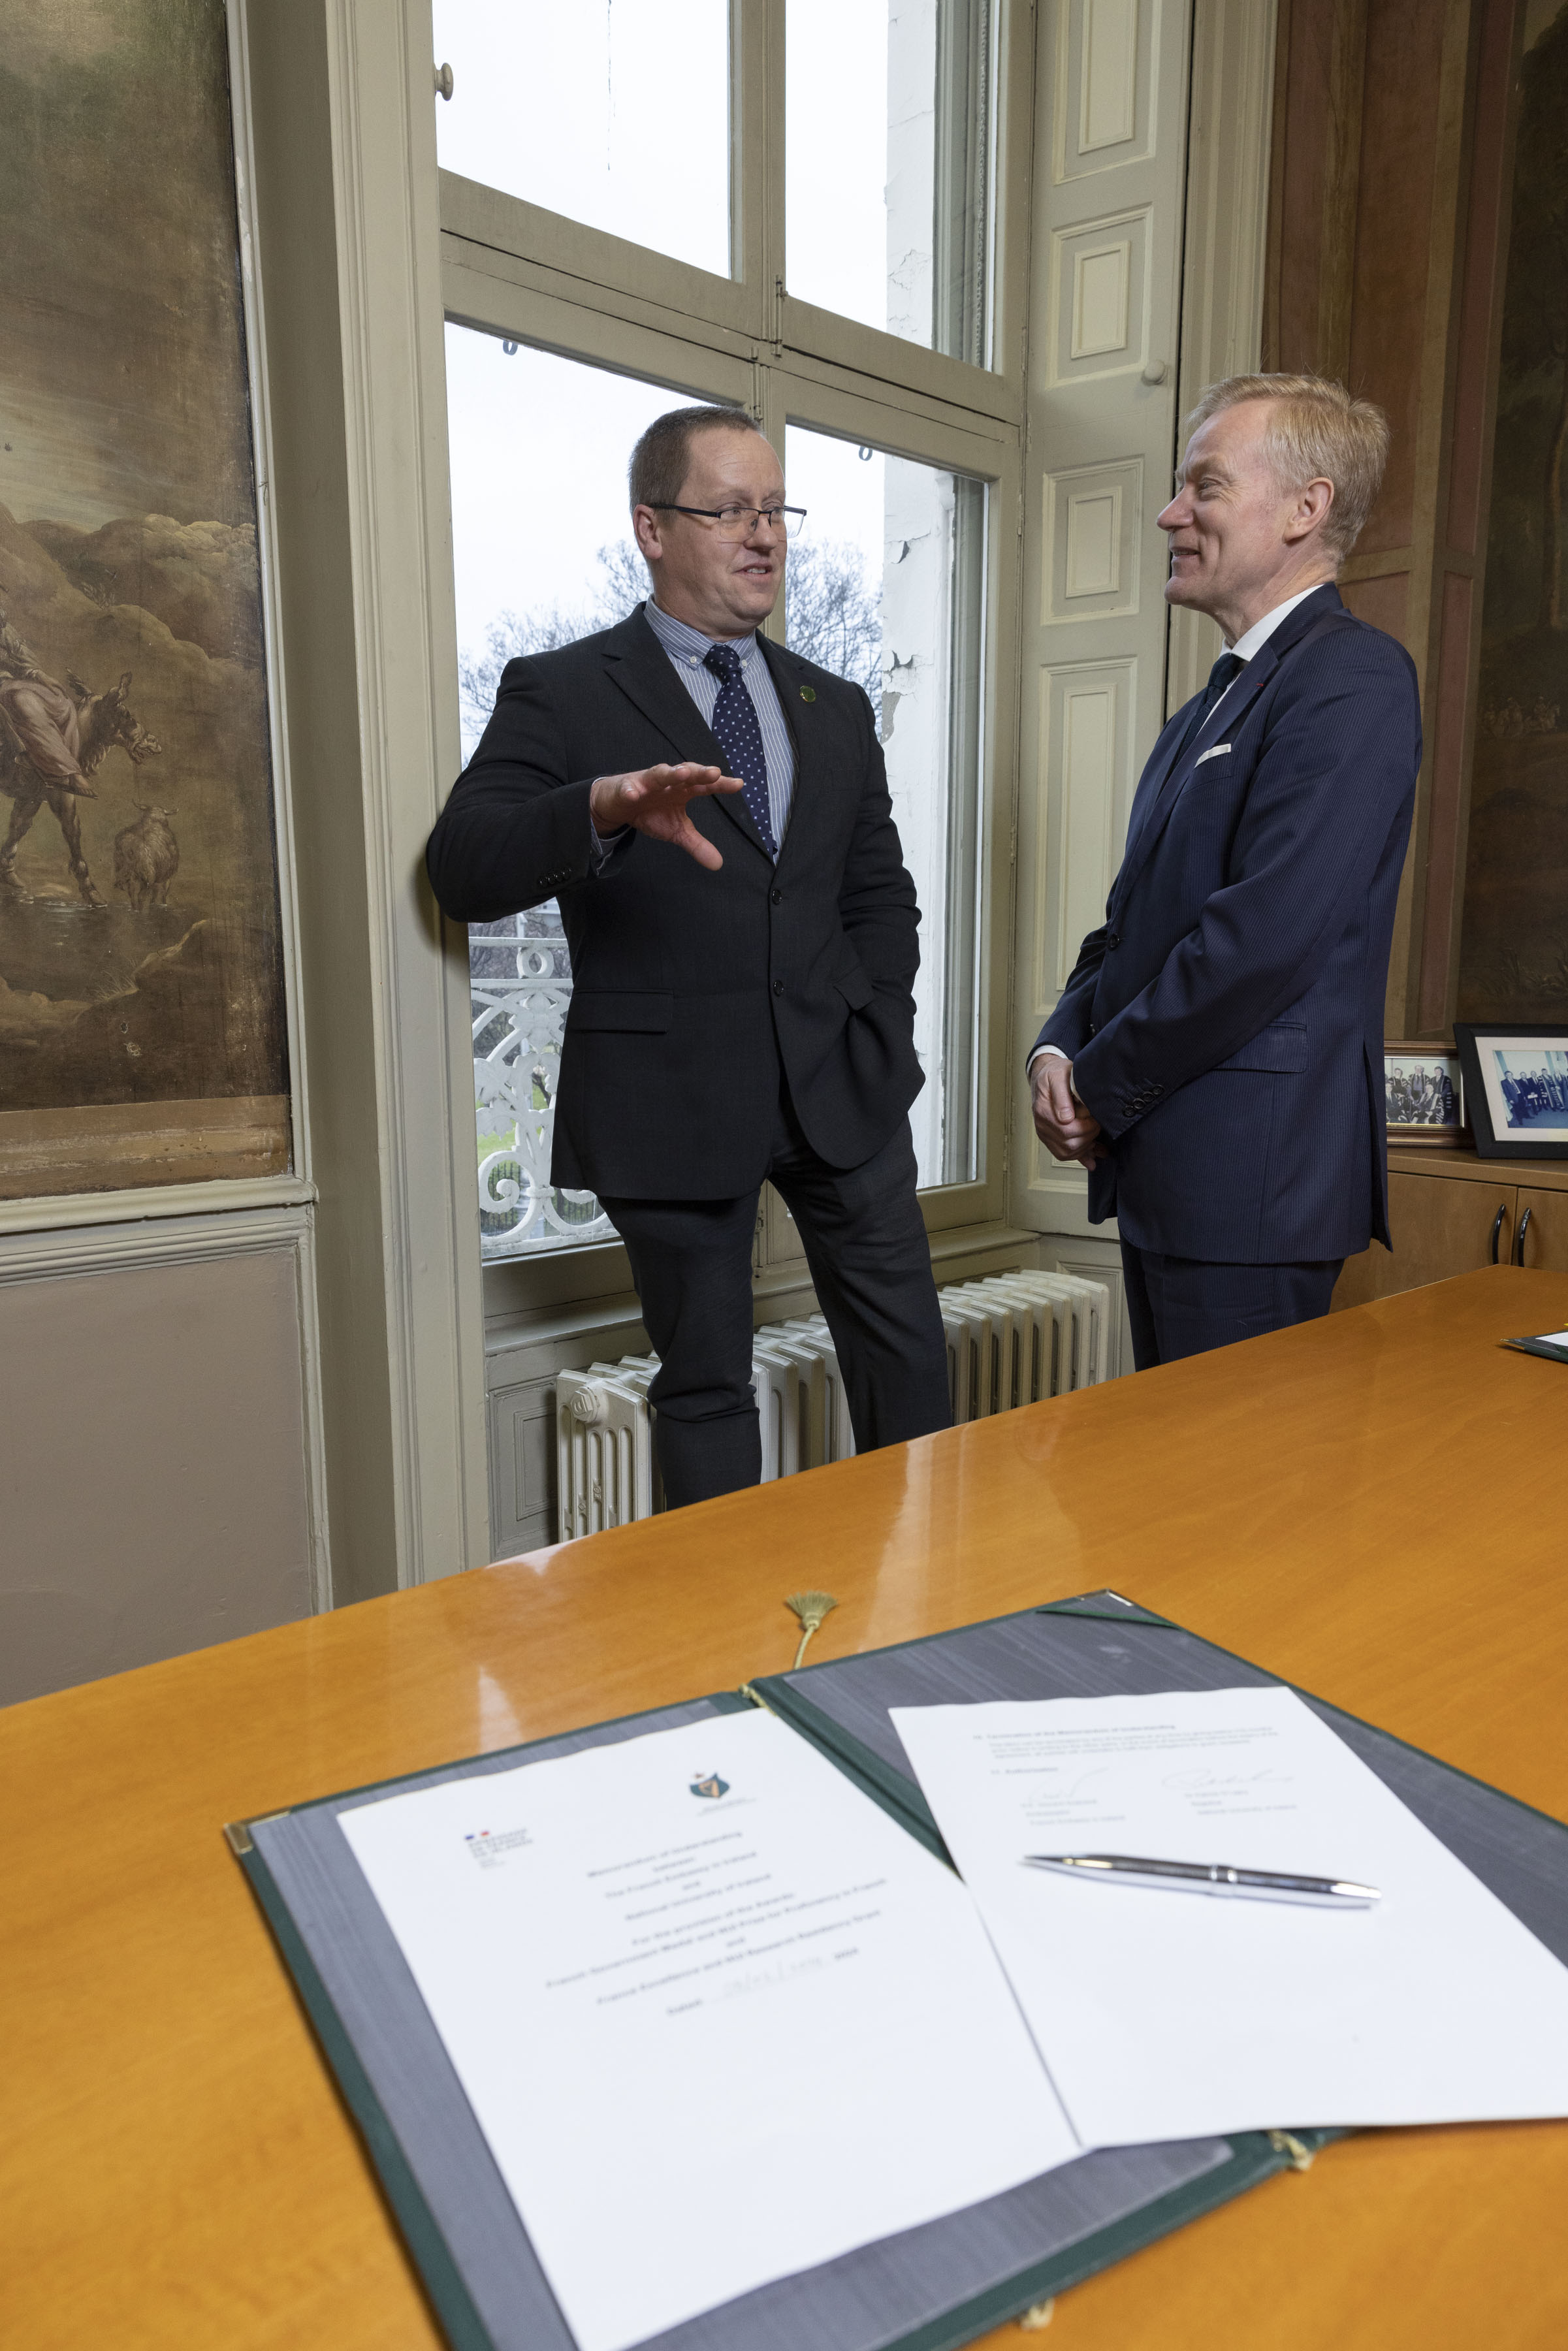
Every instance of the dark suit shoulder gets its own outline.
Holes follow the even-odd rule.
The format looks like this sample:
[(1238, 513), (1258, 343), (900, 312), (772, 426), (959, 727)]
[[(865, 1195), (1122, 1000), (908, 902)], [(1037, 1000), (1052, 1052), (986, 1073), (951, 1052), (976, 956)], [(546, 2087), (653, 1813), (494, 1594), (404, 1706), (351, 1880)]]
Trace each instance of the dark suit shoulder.
[(1311, 696), (1353, 684), (1377, 685), (1385, 690), (1396, 682), (1419, 700), (1416, 667), (1405, 647), (1394, 637), (1343, 608), (1333, 616), (1333, 625), (1312, 635), (1288, 653), (1281, 664), (1281, 688), (1291, 697)]
[(864, 688), (789, 650), (768, 642), (768, 652), (775, 686), (788, 711), (793, 709), (796, 697), (820, 705), (824, 713), (834, 714), (858, 730), (863, 748), (868, 750), (878, 742), (877, 716)]
[(641, 606), (626, 621), (558, 647), (512, 657), (504, 667), (499, 684), (503, 692), (510, 685), (554, 688), (572, 685), (589, 676), (600, 674), (606, 653), (622, 653), (634, 639), (633, 622), (651, 643), (657, 643), (641, 618)]
[(1396, 656), (1399, 663), (1414, 671), (1414, 664), (1403, 644), (1390, 633), (1364, 619), (1341, 601), (1333, 614), (1336, 626), (1319, 639), (1319, 643), (1344, 644), (1354, 642), (1378, 646)]
[(791, 649), (768, 641), (768, 657), (777, 675), (784, 675), (796, 686), (810, 686), (816, 695), (826, 701), (853, 704), (865, 701), (864, 690), (859, 684), (821, 666)]

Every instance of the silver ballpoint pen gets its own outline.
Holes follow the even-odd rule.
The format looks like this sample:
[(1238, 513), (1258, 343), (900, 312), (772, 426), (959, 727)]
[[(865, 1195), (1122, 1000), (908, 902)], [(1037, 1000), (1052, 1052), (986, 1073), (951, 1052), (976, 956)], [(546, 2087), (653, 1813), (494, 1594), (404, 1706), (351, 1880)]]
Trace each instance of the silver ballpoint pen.
[(1092, 1855), (1024, 1855), (1025, 1864), (1085, 1881), (1187, 1891), (1207, 1895), (1288, 1902), (1336, 1908), (1368, 1907), (1381, 1899), (1380, 1890), (1350, 1881), (1225, 1865), (1102, 1854)]

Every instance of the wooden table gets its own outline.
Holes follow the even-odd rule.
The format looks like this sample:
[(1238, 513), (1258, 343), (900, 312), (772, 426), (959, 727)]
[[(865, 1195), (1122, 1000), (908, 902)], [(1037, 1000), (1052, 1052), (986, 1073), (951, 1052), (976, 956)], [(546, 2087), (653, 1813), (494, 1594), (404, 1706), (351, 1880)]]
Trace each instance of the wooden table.
[[(0, 2339), (23, 2350), (410, 2351), (439, 2338), (250, 1894), (219, 1833), (225, 1821), (724, 1685), (789, 1664), (795, 1629), (782, 1595), (822, 1584), (840, 1596), (817, 1655), (883, 1644), (1107, 1583), (1556, 1815), (1568, 1814), (1568, 1606), (1563, 1503), (1568, 1370), (1499, 1348), (1501, 1336), (1568, 1325), (1568, 1276), (1501, 1268), (583, 1542), (548, 1562), (492, 1568), (17, 1707), (0, 1716), (4, 1874), (0, 1880)], [(1319, 2351), (1504, 2351), (1568, 2344), (1568, 2125), (1374, 2133), (1347, 2142), (1059, 2299), (1048, 2339), (1070, 2351), (1219, 2351), (1267, 2340)]]

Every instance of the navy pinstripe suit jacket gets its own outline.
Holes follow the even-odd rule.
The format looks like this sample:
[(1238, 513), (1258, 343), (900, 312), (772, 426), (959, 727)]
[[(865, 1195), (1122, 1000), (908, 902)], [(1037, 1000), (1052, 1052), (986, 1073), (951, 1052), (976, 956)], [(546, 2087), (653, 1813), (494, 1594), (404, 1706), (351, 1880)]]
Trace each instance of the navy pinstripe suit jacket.
[(1039, 1037), (1072, 1058), (1074, 1088), (1103, 1127), (1111, 1155), (1090, 1176), (1091, 1220), (1113, 1217), (1134, 1246), (1212, 1262), (1282, 1263), (1347, 1257), (1388, 1236), (1382, 1044), (1386, 976), (1395, 912), (1422, 750), (1415, 665), (1396, 641), (1354, 618), (1327, 584), (1290, 612), (1191, 738), (1192, 702), (1162, 732), (1134, 795), (1125, 853), (1101, 927), (1086, 938), (1061, 999)]

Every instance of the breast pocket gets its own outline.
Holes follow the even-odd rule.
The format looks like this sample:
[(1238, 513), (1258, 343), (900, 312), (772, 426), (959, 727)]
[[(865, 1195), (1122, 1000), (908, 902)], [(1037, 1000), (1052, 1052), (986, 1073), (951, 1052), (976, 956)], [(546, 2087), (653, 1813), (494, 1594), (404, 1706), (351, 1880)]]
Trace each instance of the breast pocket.
[(1297, 1073), (1306, 1069), (1308, 1057), (1308, 1026), (1303, 1020), (1280, 1020), (1271, 1024), (1217, 1067), (1220, 1069), (1289, 1073)]

